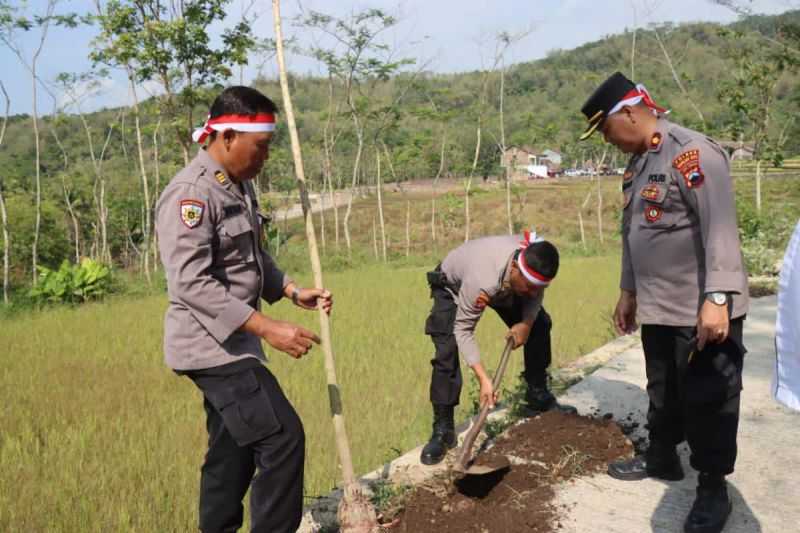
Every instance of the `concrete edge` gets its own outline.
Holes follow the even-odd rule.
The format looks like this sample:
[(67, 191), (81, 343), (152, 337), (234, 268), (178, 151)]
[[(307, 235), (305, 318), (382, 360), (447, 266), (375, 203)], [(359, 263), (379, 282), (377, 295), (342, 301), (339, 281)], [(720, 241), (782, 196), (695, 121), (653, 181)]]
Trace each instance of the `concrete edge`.
[[(366, 493), (371, 494), (370, 486), (380, 480), (405, 485), (418, 485), (444, 473), (450, 464), (447, 460), (438, 465), (432, 466), (421, 465), (419, 459), (423, 444), (408, 451), (401, 456), (366, 474), (359, 479)], [(617, 338), (568, 364), (555, 370), (552, 374), (554, 380), (566, 384), (566, 389), (574, 385), (619, 354), (638, 345), (640, 340), (638, 333)], [(338, 522), (336, 516), (342, 491), (338, 489), (329, 494), (319, 497), (304, 508), (303, 520), (298, 532), (303, 533), (336, 530)], [(469, 419), (455, 428), (458, 435), (459, 445), (475, 419)], [(500, 420), (507, 416), (508, 408), (501, 407), (490, 413), (489, 420)]]

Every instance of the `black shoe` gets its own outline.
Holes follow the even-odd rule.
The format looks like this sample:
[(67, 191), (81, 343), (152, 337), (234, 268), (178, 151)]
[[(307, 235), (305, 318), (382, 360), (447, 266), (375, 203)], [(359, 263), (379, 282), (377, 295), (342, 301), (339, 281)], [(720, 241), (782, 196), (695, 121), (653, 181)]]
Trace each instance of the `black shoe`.
[(521, 406), (520, 413), (523, 417), (529, 418), (554, 409), (567, 414), (577, 414), (577, 410), (574, 406), (559, 404), (550, 390), (545, 387), (537, 387), (529, 386), (526, 395), (526, 405)]
[(648, 459), (645, 455), (639, 455), (631, 459), (610, 463), (608, 466), (608, 474), (615, 479), (627, 481), (640, 480), (650, 477), (658, 478), (669, 481), (681, 481), (684, 477), (684, 473), (677, 453), (673, 451), (672, 455), (659, 460)]
[(724, 480), (721, 485), (714, 487), (708, 487), (698, 486), (696, 498), (684, 524), (684, 533), (721, 533), (732, 510), (732, 504)]
[(424, 465), (435, 465), (442, 461), (448, 450), (454, 447), (457, 441), (454, 428), (454, 406), (437, 405), (433, 404), (434, 413), (433, 430), (431, 438), (422, 450), (420, 460)]

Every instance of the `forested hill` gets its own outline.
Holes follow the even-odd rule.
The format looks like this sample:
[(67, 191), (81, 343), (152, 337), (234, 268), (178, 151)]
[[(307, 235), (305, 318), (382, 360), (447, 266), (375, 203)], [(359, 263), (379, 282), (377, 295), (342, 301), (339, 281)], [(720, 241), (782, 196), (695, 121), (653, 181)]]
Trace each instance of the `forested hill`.
[[(82, 246), (96, 246), (101, 216), (98, 206), (105, 201), (111, 250), (128, 250), (128, 243), (142, 243), (143, 221), (165, 183), (183, 163), (183, 156), (170, 125), (159, 120), (161, 103), (154, 98), (139, 105), (146, 179), (142, 180), (133, 109), (107, 109), (84, 116), (92, 134), (92, 148), (98, 161), (102, 152), (102, 191), (84, 126), (73, 108), (41, 119), (42, 228), (54, 228), (39, 244), (43, 264), (53, 264), (68, 256), (73, 225), (80, 228)], [(441, 167), (445, 176), (469, 175), (475, 151), (478, 116), (482, 126), (478, 174), (499, 174), (501, 72), (446, 74), (416, 72), (413, 64), (389, 80), (364, 80), (357, 103), (364, 111), (365, 149), (360, 182), (373, 182), (377, 149), (390, 160), (384, 180), (432, 178)], [(800, 26), (800, 10), (777, 16), (749, 17), (726, 28), (744, 34), (721, 36), (722, 25), (707, 23), (662, 26), (636, 31), (633, 66), (635, 80), (645, 84), (657, 102), (672, 110), (671, 119), (723, 139), (733, 138), (728, 126), (737, 121), (747, 139), (750, 125), (720, 98), (720, 89), (733, 81), (738, 59), (750, 48), (763, 57), (778, 49), (777, 38), (800, 50), (796, 36), (785, 27)], [(579, 109), (592, 89), (616, 69), (630, 75), (634, 32), (628, 31), (570, 50), (553, 51), (544, 59), (510, 66), (504, 75), (504, 117), (506, 145), (526, 145), (563, 152), (568, 165), (594, 156), (602, 149), (597, 135), (590, 143), (576, 142), (586, 123)], [(34, 223), (35, 187), (35, 153), (31, 117), (11, 116), (0, 154), (1, 181), (12, 237), (11, 264), (28, 270)], [(307, 174), (318, 189), (323, 167), (323, 132), (329, 112), (329, 79), (294, 75), (291, 85), (303, 143)], [(797, 67), (789, 63), (774, 90), (769, 123), (773, 138), (783, 133), (787, 157), (800, 153), (800, 121), (793, 121), (797, 104)], [(350, 184), (356, 143), (352, 120), (348, 117), (342, 82), (334, 83), (333, 103), (337, 113), (331, 130), (337, 140), (332, 152), (333, 180), (340, 188)], [(285, 124), (281, 122), (268, 164), (259, 182), (260, 188), (292, 188), (293, 178)], [(256, 85), (280, 103), (280, 91), (276, 80), (256, 80)], [(143, 209), (145, 182), (151, 205)], [(205, 117), (207, 103), (193, 116)], [(220, 89), (208, 88), (208, 102)]]

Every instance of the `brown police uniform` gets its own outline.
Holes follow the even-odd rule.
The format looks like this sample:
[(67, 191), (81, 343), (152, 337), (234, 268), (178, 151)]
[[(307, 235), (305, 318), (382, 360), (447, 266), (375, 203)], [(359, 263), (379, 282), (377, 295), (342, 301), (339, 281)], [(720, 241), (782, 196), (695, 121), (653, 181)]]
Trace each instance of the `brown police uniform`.
[(157, 228), (160, 252), (167, 276), (169, 303), (165, 318), (164, 350), (167, 366), (192, 379), (203, 393), (210, 443), (201, 474), (200, 529), (206, 533), (237, 530), (242, 524), (243, 512), (241, 501), (250, 486), (253, 532), (295, 531), (301, 519), (304, 448), (303, 425), (274, 377), (261, 362), (266, 360), (260, 337), (239, 330), (264, 299), (271, 303), (279, 301), (290, 278), (280, 271), (261, 244), (262, 223), (252, 183), (234, 184), (221, 166), (202, 148), (194, 159), (170, 181), (157, 203)]
[(514, 295), (509, 285), (510, 265), (524, 238), (522, 235), (487, 237), (471, 240), (451, 251), (442, 262), (438, 271), (442, 276), (429, 275), (429, 282), (434, 303), (426, 323), (425, 333), (430, 335), (436, 349), (435, 357), (430, 361), (433, 367), (430, 394), (432, 404), (451, 405), (458, 404), (462, 383), (458, 354), (462, 356), (467, 364), (472, 365), (480, 361), (480, 352), (474, 335), (477, 324), (487, 306), (495, 310), (509, 327), (527, 319), (535, 322), (524, 351), (526, 381), (541, 387), (546, 387), (546, 370), (551, 361), (550, 331), (551, 319), (542, 306), (545, 289), (534, 299), (519, 298)]
[[(623, 177), (624, 212), (621, 288), (636, 292), (638, 320), (641, 324), (648, 379), (650, 440), (653, 453), (673, 446), (687, 438), (692, 451), (691, 465), (701, 472), (723, 476), (734, 469), (743, 358), (742, 321), (748, 307), (747, 279), (738, 238), (733, 186), (727, 155), (719, 145), (704, 135), (659, 118), (648, 150), (632, 158)], [(709, 292), (729, 293), (730, 335), (724, 343), (708, 345), (688, 362), (700, 308)]]

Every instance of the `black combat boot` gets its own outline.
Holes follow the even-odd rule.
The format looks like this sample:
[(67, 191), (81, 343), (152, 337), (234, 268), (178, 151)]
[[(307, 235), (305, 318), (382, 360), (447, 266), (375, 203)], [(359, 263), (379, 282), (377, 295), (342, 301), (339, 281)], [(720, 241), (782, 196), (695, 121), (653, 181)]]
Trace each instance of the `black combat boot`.
[(448, 450), (454, 447), (457, 443), (454, 426), (454, 406), (442, 405), (433, 404), (434, 419), (433, 422), (433, 430), (431, 438), (424, 447), (421, 454), (420, 461), (426, 465), (432, 465), (437, 464), (442, 461)]
[(528, 383), (526, 394), (526, 403), (521, 409), (522, 416), (527, 417), (532, 417), (544, 412), (554, 409), (567, 414), (577, 414), (577, 409), (573, 406), (558, 403), (555, 397), (549, 389), (546, 384), (537, 386)]
[(727, 485), (723, 477), (705, 473), (700, 473), (698, 477), (698, 486), (696, 492), (696, 498), (684, 524), (684, 533), (721, 533), (732, 510), (732, 503), (727, 491)]
[(652, 445), (644, 455), (638, 455), (631, 459), (610, 463), (608, 467), (608, 474), (613, 478), (626, 481), (641, 480), (650, 477), (671, 481), (678, 481), (684, 479), (684, 474), (680, 460), (674, 446), (656, 446)]

